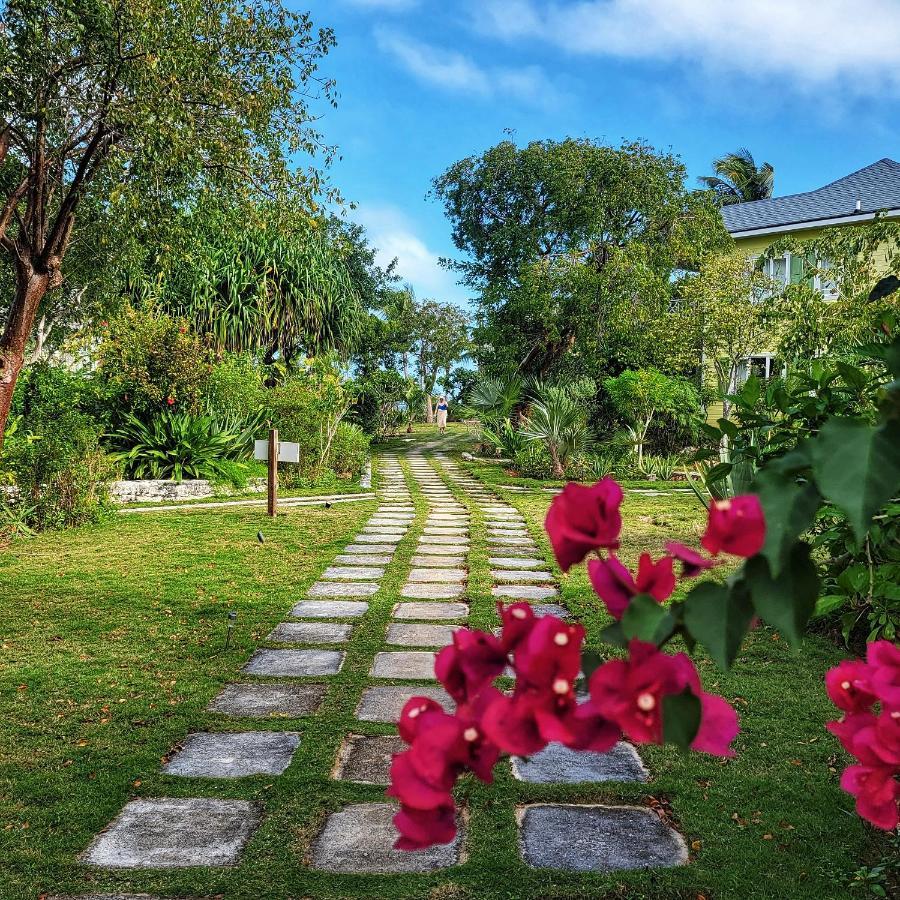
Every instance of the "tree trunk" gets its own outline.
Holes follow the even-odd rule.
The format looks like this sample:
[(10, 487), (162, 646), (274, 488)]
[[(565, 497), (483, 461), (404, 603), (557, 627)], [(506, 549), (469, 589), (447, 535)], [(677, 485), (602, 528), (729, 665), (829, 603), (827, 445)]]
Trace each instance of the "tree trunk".
[(5, 328), (0, 339), (0, 449), (2, 449), (6, 426), (10, 411), (16, 383), (24, 364), (25, 348), (41, 301), (48, 289), (51, 277), (49, 272), (37, 272), (30, 262), (19, 259), (16, 263), (16, 285), (14, 298), (9, 310)]
[(551, 442), (549, 445), (549, 450), (552, 462), (552, 474), (555, 479), (563, 479), (565, 475), (565, 470), (559, 455), (557, 445)]
[(426, 391), (426, 422), (431, 425), (434, 421), (434, 414), (432, 396), (430, 391)]

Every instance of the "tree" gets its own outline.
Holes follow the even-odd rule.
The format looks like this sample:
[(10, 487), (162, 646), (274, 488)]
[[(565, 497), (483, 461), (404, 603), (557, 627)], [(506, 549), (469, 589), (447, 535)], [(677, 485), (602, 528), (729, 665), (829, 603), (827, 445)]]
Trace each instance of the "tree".
[(604, 381), (604, 386), (617, 410), (628, 423), (629, 431), (634, 439), (638, 468), (643, 469), (643, 450), (649, 429), (655, 417), (663, 412), (681, 416), (689, 416), (699, 411), (700, 399), (695, 387), (685, 379), (670, 377), (654, 369), (626, 370), (616, 378), (609, 378)]
[(321, 137), (310, 125), (309, 99), (318, 86), (332, 100), (332, 84), (317, 77), (317, 65), (334, 41), (330, 30), (315, 31), (309, 17), (288, 12), (275, 0), (218, 0), (212, 5), (191, 0), (9, 0), (3, 6), (0, 63), (0, 242), (11, 265), (15, 284), (0, 341), (0, 431), (2, 435), (28, 340), (46, 294), (62, 284), (64, 259), (81, 226), (83, 209), (122, 208), (134, 219), (152, 220), (156, 209), (176, 207), (203, 185), (233, 197), (235, 203), (291, 185), (307, 198), (321, 188), (321, 176), (312, 169), (300, 175), (289, 172), (285, 153), (321, 151)]
[(191, 320), (199, 333), (209, 335), (219, 350), (261, 352), (266, 365), (277, 359), (289, 364), (306, 353), (349, 352), (358, 337), (365, 312), (359, 290), (369, 287), (354, 261), (346, 234), (298, 209), (288, 199), (253, 204), (237, 210), (209, 196), (202, 196), (177, 225), (182, 237), (177, 247), (166, 246), (155, 252), (138, 279), (132, 278), (132, 292), (157, 302), (177, 316)]
[(431, 300), (416, 302), (412, 318), (412, 340), (420, 384), (425, 396), (426, 421), (431, 423), (433, 419), (433, 393), (438, 376), (442, 370), (448, 371), (454, 362), (464, 355), (470, 344), (468, 330), (468, 317), (458, 306)]
[[(527, 439), (541, 443), (546, 447), (551, 459), (553, 478), (564, 478), (567, 461), (585, 449), (591, 440), (587, 422), (587, 409), (583, 395), (585, 391), (576, 386), (550, 385), (536, 391), (528, 416), (523, 421), (520, 432)], [(591, 392), (595, 389), (593, 383), (589, 383)]]
[(695, 269), (706, 254), (727, 246), (728, 238), (712, 198), (684, 190), (685, 169), (677, 159), (638, 142), (615, 148), (584, 140), (567, 139), (562, 141), (535, 141), (522, 148), (505, 140), (480, 155), (460, 160), (434, 181), (434, 190), (452, 223), (454, 244), (466, 255), (462, 261), (446, 263), (461, 273), (464, 283), (479, 292), (476, 336), (481, 370), (502, 377), (517, 373), (545, 377), (568, 365), (572, 374), (596, 376), (629, 349), (632, 342), (644, 342), (647, 330), (629, 327), (635, 308), (642, 311), (636, 319), (664, 319), (672, 296), (672, 271), (679, 268)]
[(726, 154), (713, 161), (713, 169), (716, 174), (712, 176), (703, 176), (698, 179), (706, 188), (714, 192), (719, 203), (725, 205), (771, 198), (774, 186), (774, 168), (767, 162), (757, 166), (753, 156), (747, 148), (741, 148), (734, 152)]
[(679, 312), (673, 325), (692, 335), (698, 358), (713, 369), (716, 377), (718, 396), (723, 400), (723, 415), (727, 420), (730, 407), (727, 395), (738, 388), (737, 380), (742, 366), (750, 355), (761, 352), (775, 337), (772, 330), (778, 286), (739, 250), (709, 258), (698, 275), (686, 278), (680, 286), (681, 300)]

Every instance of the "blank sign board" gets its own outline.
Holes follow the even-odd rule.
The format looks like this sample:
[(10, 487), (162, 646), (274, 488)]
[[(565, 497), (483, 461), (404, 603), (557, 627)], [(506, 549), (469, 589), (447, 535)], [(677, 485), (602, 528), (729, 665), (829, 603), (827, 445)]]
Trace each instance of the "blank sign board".
[[(285, 442), (279, 442), (278, 449), (278, 462), (299, 463), (299, 443)], [(268, 461), (268, 440), (256, 440), (254, 446), (254, 458), (258, 460)]]

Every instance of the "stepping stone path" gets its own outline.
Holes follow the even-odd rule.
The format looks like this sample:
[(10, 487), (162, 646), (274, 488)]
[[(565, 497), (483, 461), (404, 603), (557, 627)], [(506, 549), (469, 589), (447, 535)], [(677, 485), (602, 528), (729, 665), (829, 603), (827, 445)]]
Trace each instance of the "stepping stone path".
[[(358, 635), (372, 633), (372, 617), (383, 634), (383, 647), (361, 662), (368, 667), (368, 683), (354, 702), (357, 726), (344, 735), (331, 772), (332, 779), (380, 788), (388, 783), (391, 757), (404, 748), (393, 727), (410, 696), (428, 696), (452, 712), (454, 702), (434, 678), (434, 657), (468, 619), (467, 584), (471, 513), (486, 525), (487, 547), (477, 546), (491, 572), (493, 597), (532, 602), (536, 615), (570, 616), (558, 597), (554, 572), (518, 510), (462, 470), (435, 445), (436, 451), (427, 457), (414, 446), (406, 456), (409, 473), (424, 503), (414, 504), (398, 454), (382, 454), (376, 469), (378, 509), (307, 590), (295, 599), (287, 619), (274, 627), (244, 666), (241, 679), (225, 686), (206, 709), (222, 717), (222, 727), (189, 734), (167, 757), (162, 769), (167, 775), (209, 781), (259, 776), (276, 777), (287, 769), (303, 740), (302, 726), (277, 730), (273, 720), (317, 715), (326, 699), (342, 690), (345, 654), (353, 661), (348, 671), (360, 671), (352, 649)], [(80, 857), (88, 866), (116, 869), (238, 866), (265, 813), (264, 802), (181, 797), (132, 800)], [(521, 858), (531, 867), (594, 871), (680, 865), (688, 861), (684, 840), (648, 808), (536, 802), (516, 810)], [(310, 848), (310, 867), (332, 873), (426, 873), (460, 864), (466, 839), (465, 815), (461, 816), (456, 842), (417, 852), (394, 851), (393, 802), (349, 803), (326, 817)], [(649, 775), (633, 746), (620, 741), (609, 753), (576, 753), (556, 744), (529, 758), (510, 760), (514, 778), (537, 785), (584, 785), (615, 781), (647, 782)], [(395, 554), (414, 525), (417, 537), (403, 586), (391, 596), (382, 591), (383, 578), (396, 566)], [(246, 730), (230, 730), (246, 719)]]

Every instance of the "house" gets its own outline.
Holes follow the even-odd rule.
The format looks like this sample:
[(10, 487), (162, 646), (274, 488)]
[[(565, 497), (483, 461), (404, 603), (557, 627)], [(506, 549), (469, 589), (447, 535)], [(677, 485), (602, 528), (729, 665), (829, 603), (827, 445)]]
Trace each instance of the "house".
[[(779, 238), (790, 235), (802, 240), (813, 237), (826, 228), (870, 222), (878, 215), (900, 218), (900, 162), (885, 158), (815, 190), (786, 196), (724, 206), (721, 211), (724, 224), (739, 248), (751, 259), (759, 258)], [(783, 285), (800, 282), (806, 277), (804, 258), (787, 253), (782, 256), (765, 260), (765, 270), (770, 277)], [(761, 351), (750, 357), (735, 379), (739, 384), (751, 373), (764, 379), (781, 373), (782, 366), (773, 353)], [(817, 273), (810, 281), (826, 300), (836, 297), (835, 285)], [(721, 404), (713, 404), (708, 412), (711, 421), (721, 414)], [(816, 269), (818, 273), (827, 266), (827, 261), (819, 260)]]

